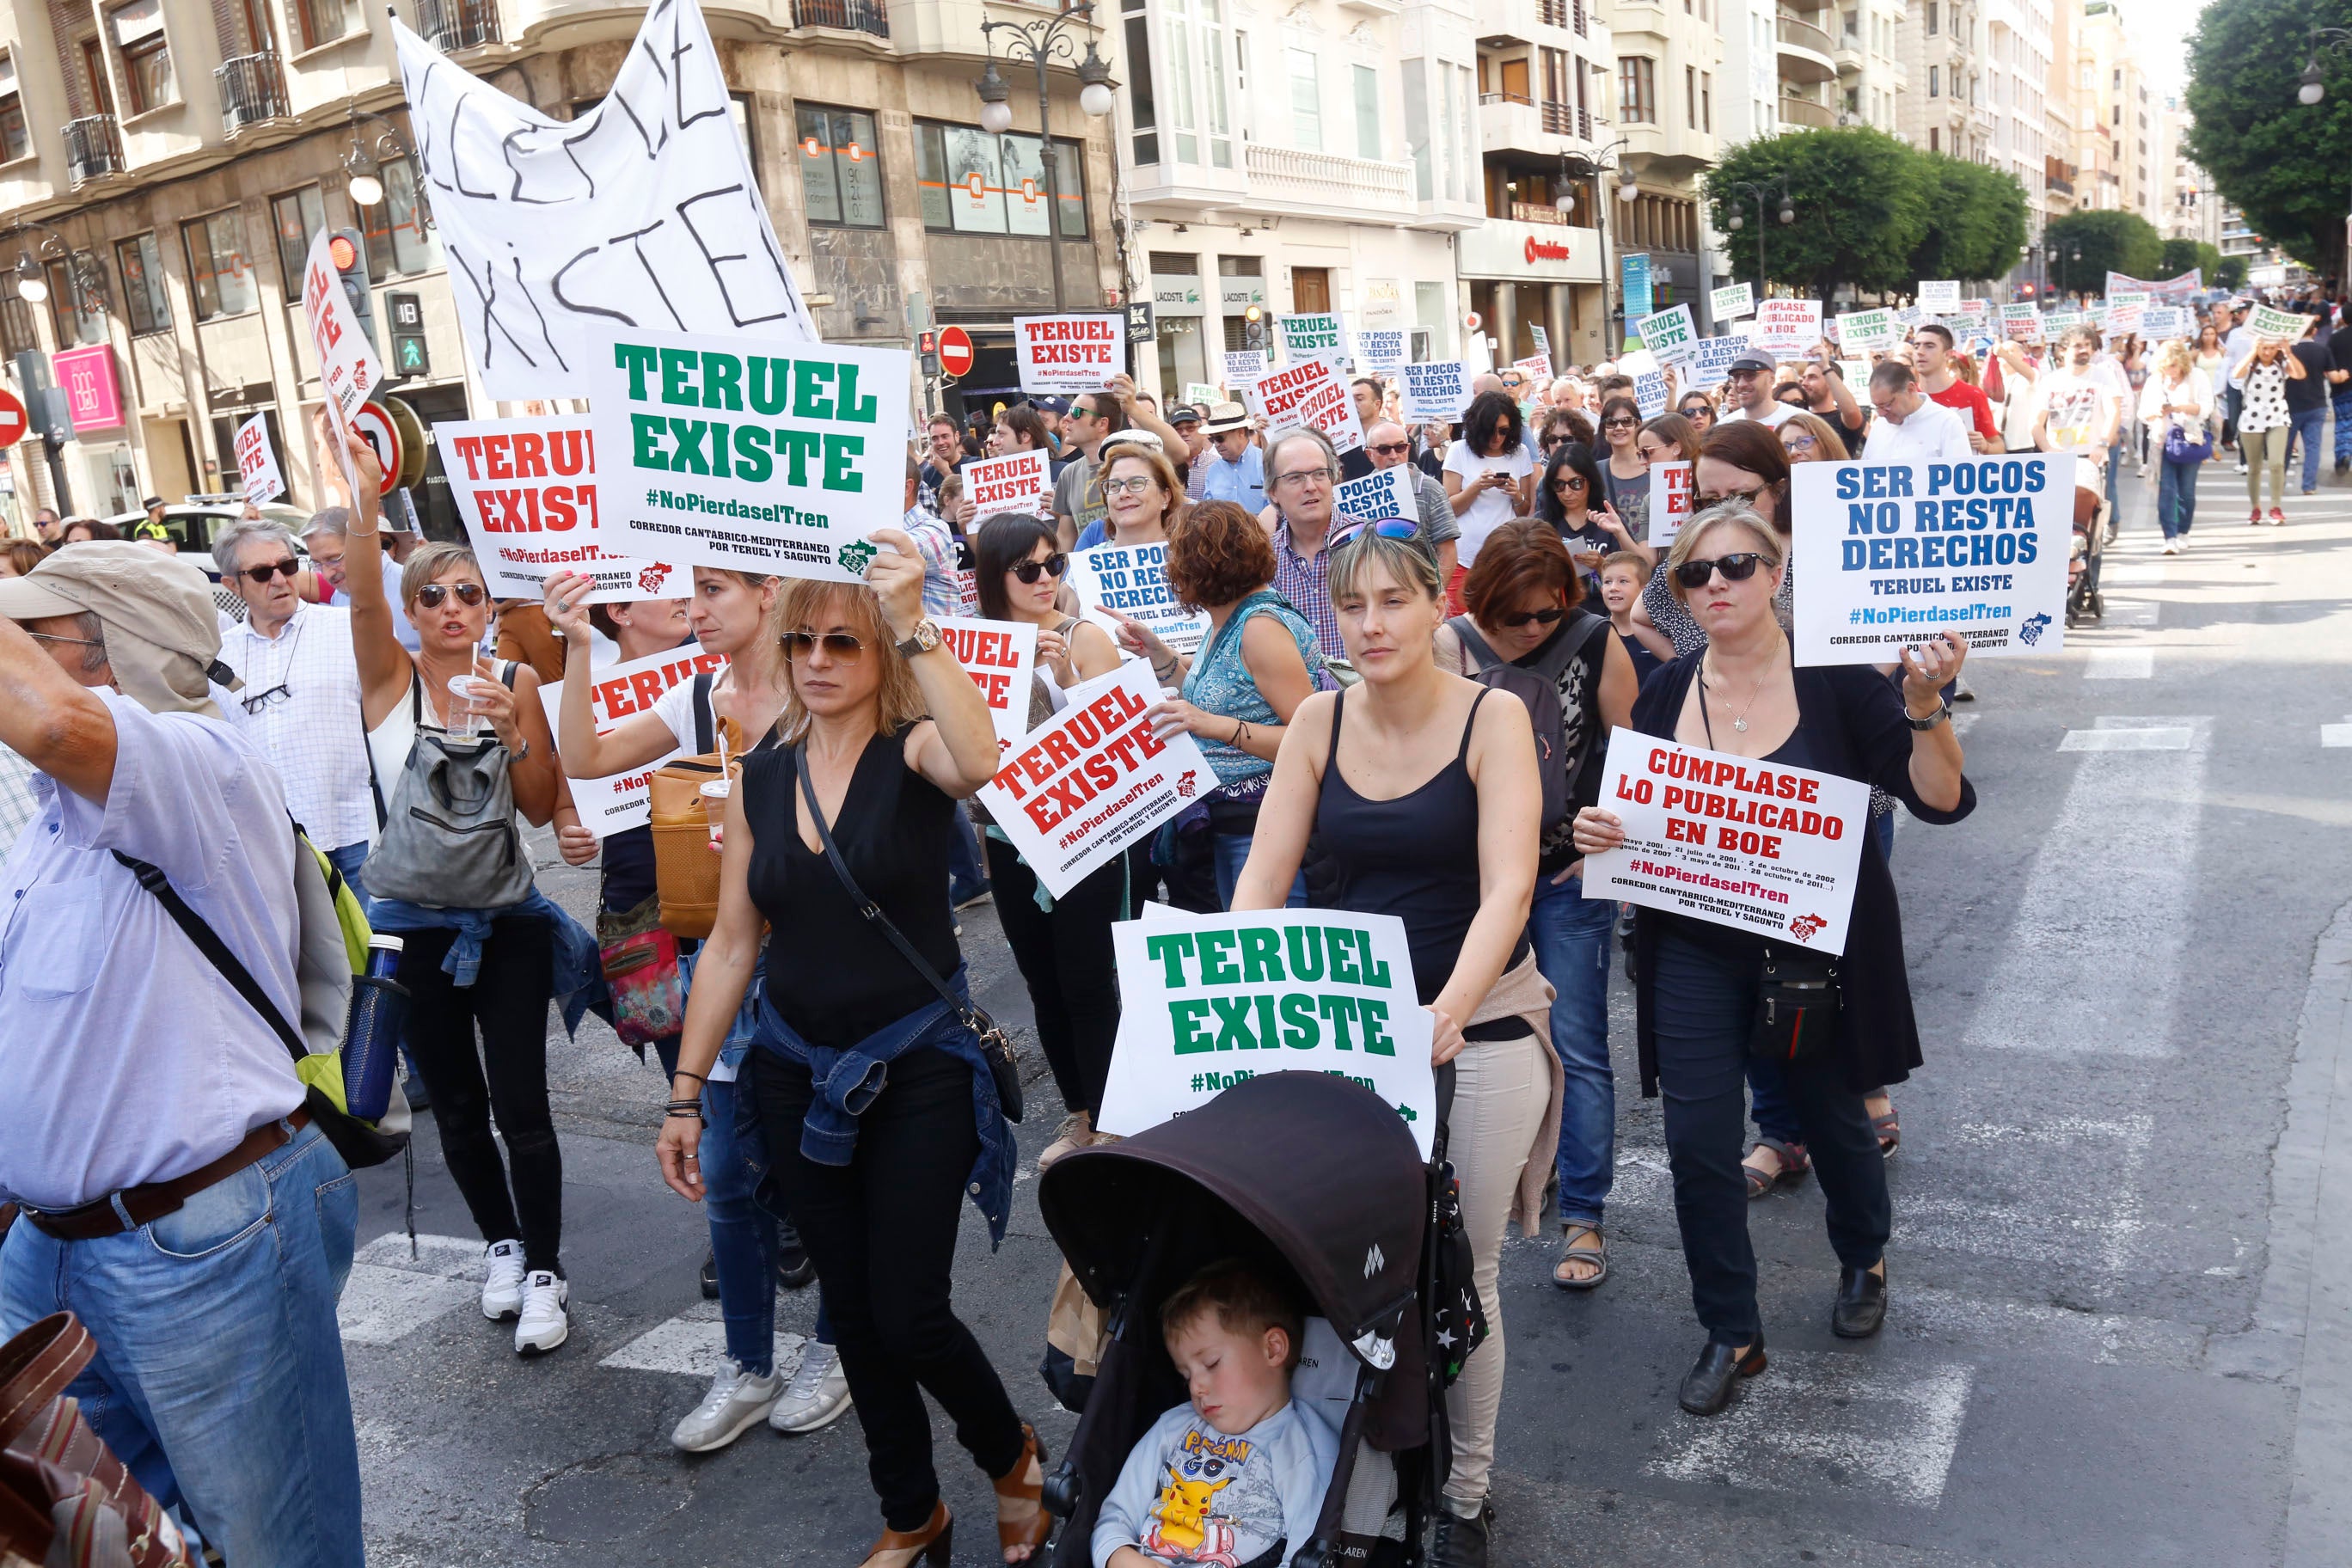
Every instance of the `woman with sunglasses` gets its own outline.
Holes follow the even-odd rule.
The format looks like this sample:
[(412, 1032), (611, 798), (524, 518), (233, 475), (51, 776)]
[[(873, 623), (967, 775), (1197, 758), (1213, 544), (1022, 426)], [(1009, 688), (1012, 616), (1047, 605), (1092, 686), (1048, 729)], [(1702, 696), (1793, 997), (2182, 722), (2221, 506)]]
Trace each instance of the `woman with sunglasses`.
[[(539, 891), (511, 908), (455, 909), (411, 897), (387, 898), (386, 865), (429, 863), (441, 850), (413, 817), (391, 816), (371, 863), (372, 922), (404, 937), (396, 976), (412, 996), (405, 1037), (427, 1091), (446, 1163), (487, 1247), (481, 1311), (491, 1321), (516, 1320), (514, 1344), (522, 1355), (552, 1351), (568, 1337), (568, 1284), (562, 1267), (562, 1166), (546, 1086), (547, 1014), (575, 926)], [(486, 580), (470, 549), (436, 542), (416, 550), (402, 574), (403, 607), (421, 643), (413, 655), (396, 637), (383, 574), (368, 569), (347, 574), (352, 641), (361, 678), (362, 719), (379, 790), (389, 804), (422, 733), (447, 731), (455, 679), (465, 683), (477, 732), (486, 728), (505, 750), (515, 813), (537, 826), (554, 821), (564, 858), (580, 865), (594, 856), (593, 835), (583, 847), (532, 669), (511, 663), (492, 666), (478, 656), (491, 609)], [(380, 469), (372, 448), (354, 435), (347, 448), (360, 490), (345, 533), (352, 553), (371, 563), (377, 555)], [(331, 454), (343, 445), (320, 412), (314, 414), (315, 449)]]
[(1622, 393), (1603, 401), (1600, 430), (1606, 449), (1601, 464), (1606, 501), (1633, 542), (1646, 541), (1648, 534), (1650, 482), (1649, 464), (1639, 441), (1642, 418), (1636, 400)]
[(1523, 421), (1517, 405), (1506, 393), (1481, 393), (1468, 406), (1461, 436), (1445, 458), (1443, 479), (1451, 505), (1462, 525), (1454, 577), (1446, 585), (1447, 602), (1458, 608), (1460, 580), (1475, 558), (1478, 546), (1497, 526), (1532, 510), (1531, 481), (1534, 465), (1525, 447)]
[[(1705, 508), (1734, 500), (1751, 509), (1777, 531), (1785, 559), (1788, 540), (1787, 506), (1789, 458), (1772, 426), (1759, 419), (1716, 423), (1701, 438), (1694, 471), (1695, 508)], [(1707, 634), (1668, 584), (1666, 567), (1662, 561), (1645, 589), (1633, 616), (1669, 637), (1679, 655), (1686, 656), (1704, 649)], [(1784, 626), (1789, 623), (1791, 574), (1783, 570), (1774, 606)]]
[[(1866, 666), (1795, 667), (1776, 608), (1786, 550), (1777, 528), (1748, 507), (1730, 503), (1697, 514), (1681, 531), (1667, 557), (1673, 590), (1702, 625), (1706, 645), (1653, 675), (1633, 707), (1633, 728), (1686, 745), (1857, 779), (1895, 794), (1922, 822), (1956, 823), (1976, 805), (1939, 689), (1959, 674), (1967, 646), (1948, 632), (1903, 651), (1901, 692)], [(1762, 1372), (1766, 1360), (1739, 1153), (1745, 1124), (1742, 1084), (1757, 1016), (1766, 948), (1754, 932), (1644, 908), (1635, 922), (1636, 1001), (1643, 1093), (1664, 1096), (1664, 1122), (1692, 1299), (1708, 1342), (1678, 1391), (1678, 1404), (1697, 1416), (1721, 1411), (1738, 1380)], [(1788, 1086), (1821, 1175), (1829, 1237), (1842, 1267), (1829, 1326), (1841, 1338), (1870, 1337), (1882, 1326), (1887, 1297), (1885, 1247), (1893, 1224), (1884, 1161), (1863, 1097), (1868, 1086), (1903, 1080), (1923, 1059), (1906, 979), (1897, 897), (1883, 855), (1865, 835), (1845, 948), (1836, 965), (1841, 1007), (1822, 1053), (1787, 1067)], [(1622, 819), (1602, 805), (1579, 811), (1572, 841), (1587, 856), (1624, 844)]]
[(1605, 484), (1601, 465), (1589, 446), (1571, 442), (1553, 449), (1538, 481), (1536, 519), (1549, 525), (1563, 541), (1576, 566), (1588, 574), (1597, 573), (1601, 561), (1614, 551), (1628, 549), (1650, 555), (1623, 521), (1602, 498)]
[(1717, 404), (1710, 392), (1696, 389), (1684, 395), (1675, 410), (1687, 422), (1697, 436), (1702, 437), (1717, 422)]
[(1232, 907), (1244, 911), (1284, 905), (1313, 837), (1318, 858), (1309, 870), (1312, 907), (1397, 915), (1406, 929), (1421, 1004), (1433, 1015), (1433, 1056), (1481, 1296), (1492, 1333), (1447, 1394), (1454, 1456), (1429, 1560), (1438, 1568), (1482, 1568), (1488, 1561), (1493, 1512), (1486, 1500), (1506, 1357), (1496, 1272), (1507, 1221), (1515, 1215), (1529, 1237), (1543, 1226), (1542, 1194), (1558, 1136), (1560, 1068), (1548, 1043), (1549, 1000), (1526, 934), (1540, 834), (1541, 788), (1528, 710), (1521, 702), (1438, 667), (1433, 641), (1444, 616), (1435, 561), (1408, 529), (1359, 528), (1333, 549), (1328, 588), (1347, 657), (1362, 679), (1355, 688), (1311, 696), (1294, 711)]
[(1104, 516), (1080, 531), (1075, 549), (1086, 550), (1105, 542), (1129, 546), (1166, 542), (1186, 502), (1184, 486), (1162, 452), (1121, 439), (1115, 447), (1107, 440), (1097, 480), (1106, 509)]

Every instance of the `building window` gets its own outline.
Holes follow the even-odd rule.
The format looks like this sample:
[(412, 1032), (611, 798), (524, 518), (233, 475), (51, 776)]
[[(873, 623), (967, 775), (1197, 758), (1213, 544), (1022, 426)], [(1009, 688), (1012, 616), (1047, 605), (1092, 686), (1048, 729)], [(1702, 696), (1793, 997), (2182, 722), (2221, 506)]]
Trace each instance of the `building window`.
[(750, 93), (730, 93), (730, 113), (743, 150), (746, 165), (751, 172), (754, 184), (765, 196), (765, 188), (753, 124), (752, 105)]
[(29, 156), (31, 150), (16, 77), (15, 56), (9, 52), (0, 52), (0, 163), (11, 162)]
[(1132, 157), (1138, 165), (1155, 165), (1160, 161), (1155, 97), (1152, 78), (1152, 47), (1148, 0), (1125, 0), (1123, 13), (1130, 123), (1133, 131)]
[(1322, 140), (1318, 57), (1311, 51), (1295, 47), (1286, 50), (1293, 144), (1307, 151), (1321, 151)]
[[(78, 258), (84, 265), (71, 268), (64, 258), (47, 262), (45, 269), (49, 288), (49, 302), (57, 340), (60, 346), (103, 343), (108, 340), (102, 284), (89, 275), (98, 270), (97, 259), (82, 252)], [(76, 282), (78, 273), (88, 280), (87, 285)]]
[(0, 353), (11, 356), (20, 353), (39, 352), (39, 343), (32, 308), (20, 298), (12, 295), (0, 300)]
[(1928, 131), (1929, 152), (1933, 153), (1940, 151), (1939, 141), (1939, 129), (1936, 127), (1930, 127)]
[(137, 336), (168, 331), (172, 323), (156, 242), (152, 232), (117, 242), (116, 250), (125, 307), (132, 332)]
[(135, 115), (173, 102), (176, 97), (167, 37), (164, 31), (161, 0), (131, 0), (108, 13), (110, 28), (121, 58), (131, 102), (131, 112)]
[(1232, 134), (1225, 76), (1223, 0), (1167, 0), (1163, 25), (1169, 55), (1170, 109), (1178, 162), (1233, 167)]
[(1380, 100), (1378, 73), (1372, 67), (1358, 65), (1352, 68), (1356, 129), (1357, 156), (1369, 161), (1381, 158)]
[[(1016, 133), (993, 136), (975, 127), (919, 121), (915, 126), (919, 189), (927, 230), (1044, 237), (1047, 232), (1045, 168), (1038, 137)], [(1087, 233), (1081, 149), (1076, 141), (1058, 139), (1054, 142), (1055, 166), (1061, 208), (1057, 228), (1062, 238), (1083, 238)]]
[(1711, 113), (1712, 80), (1711, 72), (1702, 72), (1700, 76), (1700, 128), (1702, 133), (1712, 133)]
[(290, 304), (301, 298), (303, 276), (310, 247), (325, 223), (321, 193), (316, 184), (274, 197), (271, 205), (274, 237), (280, 266), (284, 298)]
[(1928, 68), (1928, 93), (1931, 98), (1940, 97), (1939, 87), (1939, 68), (1932, 65)]
[(1620, 110), (1623, 120), (1630, 123), (1654, 123), (1656, 120), (1654, 62), (1648, 58), (1629, 56), (1620, 59)]
[(183, 224), (183, 234), (198, 322), (247, 313), (258, 308), (258, 298), (252, 271), (243, 249), (240, 212), (234, 209)]
[(802, 105), (796, 109), (796, 127), (808, 220), (813, 225), (878, 229), (885, 224), (882, 177), (873, 116), (863, 111)]
[(317, 47), (341, 38), (353, 31), (359, 16), (359, 7), (350, 0), (299, 0), (297, 10), (305, 48)]
[(1435, 174), (1428, 113), (1428, 89), (1425, 61), (1418, 58), (1405, 59), (1402, 65), (1402, 82), (1403, 94), (1405, 142), (1415, 170), (1416, 199), (1424, 203), (1435, 198)]
[(381, 283), (388, 274), (406, 275), (434, 270), (443, 264), (438, 235), (432, 229), (430, 209), (416, 182), (415, 163), (409, 158), (398, 158), (382, 164), (381, 174), (385, 194), (383, 201), (361, 213), (371, 283)]
[(1937, 36), (1938, 32), (1938, 0), (1928, 0), (1926, 10), (1927, 19), (1926, 33), (1931, 37)]

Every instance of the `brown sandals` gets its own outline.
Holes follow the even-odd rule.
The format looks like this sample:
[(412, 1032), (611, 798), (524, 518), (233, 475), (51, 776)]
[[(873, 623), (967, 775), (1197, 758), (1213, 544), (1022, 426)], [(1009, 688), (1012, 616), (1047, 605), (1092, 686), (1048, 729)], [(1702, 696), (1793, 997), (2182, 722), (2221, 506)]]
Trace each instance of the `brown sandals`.
[[(1053, 1530), (1054, 1519), (1042, 1506), (1041, 1500), (1046, 1449), (1030, 1425), (1024, 1423), (1024, 1446), (1021, 1458), (1005, 1475), (992, 1479), (995, 1494), (1003, 1500), (1025, 1500), (1034, 1505), (1028, 1517), (1017, 1520), (998, 1519), (997, 1529), (1001, 1548), (1006, 1551), (1024, 1547), (1029, 1548), (1027, 1557), (1016, 1561), (1034, 1562)], [(1028, 1479), (1033, 1462), (1039, 1471), (1035, 1479)]]
[(950, 1568), (953, 1518), (942, 1500), (936, 1503), (930, 1518), (921, 1530), (910, 1532), (886, 1529), (869, 1550), (866, 1562), (869, 1563), (885, 1552), (912, 1551), (915, 1554), (908, 1560), (908, 1568), (919, 1564), (926, 1568)]

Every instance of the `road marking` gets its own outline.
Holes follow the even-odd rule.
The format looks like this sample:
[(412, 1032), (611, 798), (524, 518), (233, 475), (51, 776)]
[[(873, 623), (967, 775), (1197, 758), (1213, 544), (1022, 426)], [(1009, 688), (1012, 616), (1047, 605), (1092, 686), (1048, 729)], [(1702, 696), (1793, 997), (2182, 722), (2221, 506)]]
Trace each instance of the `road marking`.
[(2084, 678), (2088, 679), (2143, 679), (2152, 678), (2154, 648), (2094, 648), (2087, 653)]
[(1669, 1436), (1688, 1435), (1677, 1451), (1661, 1454), (1645, 1467), (1647, 1473), (1669, 1479), (1796, 1493), (1862, 1495), (1933, 1509), (1940, 1501), (1965, 1417), (1974, 1371), (1957, 1362), (1916, 1367), (1885, 1364), (1859, 1352), (1769, 1352), (1767, 1371), (1746, 1382), (1727, 1412), (1704, 1423), (1675, 1421)]
[(358, 1249), (338, 1308), (339, 1327), (345, 1343), (388, 1346), (461, 1307), (478, 1309), (483, 1247), (478, 1240), (434, 1235), (419, 1235), (414, 1259), (405, 1234), (393, 1233), (375, 1238)]
[(2179, 914), (2193, 904), (2189, 892), (2209, 756), (2209, 718), (2102, 717), (2094, 730), (2069, 731), (2059, 750), (2086, 752), (2027, 876), (2018, 912), (1986, 980), (1967, 1041), (1984, 1048), (2158, 1057), (2176, 1054), (2170, 1032), (2188, 926)]
[[(657, 1325), (603, 1358), (597, 1364), (605, 1368), (661, 1373), (706, 1379), (712, 1375), (727, 1353), (724, 1327), (717, 1302), (703, 1302)], [(805, 1336), (780, 1331), (775, 1337), (775, 1364), (781, 1366), (797, 1359)]]
[(2320, 744), (2325, 748), (2352, 748), (2352, 722), (2322, 725), (2320, 729)]
[(2162, 584), (2165, 580), (2163, 563), (2159, 561), (2113, 563), (2103, 566), (2101, 576), (2101, 586), (2150, 586)]
[(2126, 627), (2137, 628), (2157, 626), (2158, 620), (2159, 605), (2156, 601), (2114, 599), (2107, 603), (2105, 615), (2098, 624), (2101, 629)]

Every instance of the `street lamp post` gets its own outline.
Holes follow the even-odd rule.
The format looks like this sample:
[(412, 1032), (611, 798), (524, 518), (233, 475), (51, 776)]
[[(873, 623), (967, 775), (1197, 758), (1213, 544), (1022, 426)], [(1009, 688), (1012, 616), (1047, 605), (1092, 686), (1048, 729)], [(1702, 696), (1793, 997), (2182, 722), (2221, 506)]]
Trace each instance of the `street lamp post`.
[[(1604, 205), (1600, 201), (1597, 183), (1601, 175), (1613, 171), (1617, 175), (1616, 198), (1629, 204), (1639, 195), (1635, 173), (1622, 163), (1622, 153), (1630, 143), (1623, 138), (1590, 153), (1564, 153), (1560, 155), (1562, 180), (1594, 180), (1592, 206), (1595, 226), (1601, 239), (1603, 300), (1603, 357), (1613, 357), (1614, 351), (1609, 338), (1613, 315), (1610, 291), (1610, 277), (1613, 268), (1609, 252)], [(1573, 207), (1573, 197), (1564, 189), (1555, 195), (1555, 206), (1564, 214)], [(1614, 166), (1601, 162), (1612, 154), (1621, 154)]]
[[(69, 309), (78, 321), (89, 300), (95, 300), (100, 310), (104, 310), (104, 276), (96, 258), (85, 251), (77, 251), (60, 232), (47, 224), (28, 220), (0, 228), (0, 242), (30, 235), (42, 237), (32, 247), (20, 249), (13, 272), (16, 295), (28, 305), (38, 306), (48, 301), (50, 293), (46, 263), (61, 259), (66, 263)], [(58, 507), (61, 513), (70, 513), (72, 507), (60, 442), (51, 429), (39, 430)], [(30, 371), (23, 377), (28, 403), (35, 389)]]
[[(1055, 306), (1058, 310), (1066, 303), (1059, 231), (1061, 213), (1057, 163), (1050, 132), (1050, 65), (1055, 58), (1073, 62), (1081, 83), (1080, 108), (1090, 119), (1101, 119), (1113, 108), (1109, 67), (1097, 53), (1093, 33), (1094, 0), (1077, 0), (1055, 16), (1022, 23), (983, 20), (983, 38), (992, 44), (998, 32), (1009, 35), (1003, 41), (1010, 62), (1026, 58), (1034, 67), (1040, 119), (1040, 145), (1048, 204), (1046, 233)], [(983, 104), (979, 117), (983, 129), (999, 137), (1011, 128), (1010, 90), (992, 55), (974, 89)], [(1078, 56), (1070, 33), (1074, 24), (1082, 24), (1089, 30), (1083, 58)]]
[[(1765, 253), (1767, 196), (1777, 195), (1780, 201), (1778, 219), (1784, 226), (1793, 223), (1795, 216), (1786, 174), (1782, 174), (1771, 180), (1734, 182), (1727, 187), (1734, 203), (1750, 197), (1756, 201), (1759, 211), (1758, 258), (1759, 266), (1757, 293), (1759, 300), (1767, 296), (1769, 289)], [(1744, 215), (1735, 208), (1726, 226), (1736, 232), (1744, 226)]]
[[(351, 147), (341, 162), (348, 176), (348, 192), (354, 205), (364, 209), (383, 203), (385, 194), (381, 172), (383, 163), (410, 160), (414, 155), (396, 126), (383, 116), (358, 109), (354, 103), (350, 111)], [(361, 121), (372, 121), (384, 129), (371, 142), (362, 135)]]
[[(2308, 54), (2306, 66), (2299, 77), (2298, 101), (2306, 107), (2318, 105), (2326, 95), (2318, 59), (2321, 53), (2336, 54), (2352, 47), (2352, 28), (2331, 26), (2312, 26), (2307, 35)], [(2347, 209), (2345, 264), (2339, 267), (2339, 286), (2352, 287), (2352, 209)]]

